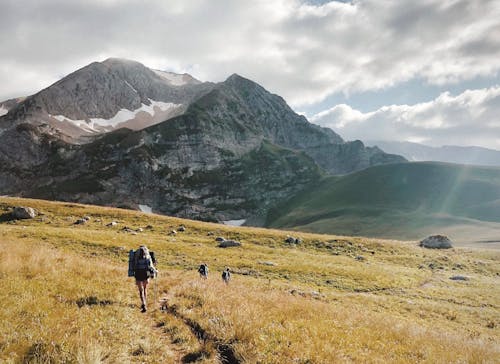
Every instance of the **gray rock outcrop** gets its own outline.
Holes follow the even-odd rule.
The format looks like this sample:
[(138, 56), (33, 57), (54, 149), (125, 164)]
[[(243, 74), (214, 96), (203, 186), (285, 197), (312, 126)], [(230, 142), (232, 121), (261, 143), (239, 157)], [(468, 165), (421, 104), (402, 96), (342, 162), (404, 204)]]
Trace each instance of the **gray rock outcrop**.
[(420, 241), (419, 246), (421, 247), (435, 249), (448, 249), (453, 247), (452, 244), (451, 240), (446, 236), (442, 235), (434, 235), (426, 238)]
[(237, 247), (241, 246), (241, 243), (237, 241), (233, 240), (225, 240), (221, 242), (220, 242), (218, 246), (219, 247), (224, 248), (233, 247)]
[(36, 212), (33, 208), (29, 207), (23, 207), (19, 206), (14, 208), (12, 212), (12, 217), (15, 219), (31, 219), (36, 217)]

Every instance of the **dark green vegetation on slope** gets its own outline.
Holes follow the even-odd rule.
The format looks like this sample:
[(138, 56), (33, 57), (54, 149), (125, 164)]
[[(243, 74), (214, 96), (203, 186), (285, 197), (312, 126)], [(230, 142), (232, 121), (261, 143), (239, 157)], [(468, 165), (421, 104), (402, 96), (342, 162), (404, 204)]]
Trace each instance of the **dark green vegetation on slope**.
[(449, 232), (453, 238), (463, 241), (468, 240), (480, 241), (493, 239), (500, 236), (500, 169), (496, 168), (465, 166), (440, 163), (407, 163), (373, 167), (359, 172), (341, 177), (327, 177), (312, 188), (304, 191), (271, 211), (268, 218), (267, 226), (293, 228), (323, 233), (352, 234), (404, 239), (415, 239), (427, 234), (443, 231)]

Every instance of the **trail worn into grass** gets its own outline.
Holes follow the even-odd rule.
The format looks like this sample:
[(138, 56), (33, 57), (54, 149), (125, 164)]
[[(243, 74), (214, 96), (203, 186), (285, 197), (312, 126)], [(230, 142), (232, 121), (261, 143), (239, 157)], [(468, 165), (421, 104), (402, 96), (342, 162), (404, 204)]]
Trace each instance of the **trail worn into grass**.
[[(231, 345), (231, 343), (227, 343), (211, 334), (198, 323), (192, 319), (185, 316), (177, 310), (177, 306), (174, 305), (167, 308), (166, 312), (177, 318), (181, 319), (184, 324), (188, 326), (197, 339), (204, 345), (209, 345), (215, 348), (222, 364), (240, 364), (241, 362)], [(185, 357), (183, 361), (187, 363), (189, 358)]]

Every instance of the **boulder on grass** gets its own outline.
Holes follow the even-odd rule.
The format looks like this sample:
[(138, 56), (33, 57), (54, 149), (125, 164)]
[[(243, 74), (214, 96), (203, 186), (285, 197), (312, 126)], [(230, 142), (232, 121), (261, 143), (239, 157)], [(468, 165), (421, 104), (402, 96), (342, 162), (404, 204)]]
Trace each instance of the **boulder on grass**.
[(13, 218), (16, 219), (31, 219), (36, 217), (36, 212), (33, 208), (29, 207), (24, 207), (18, 206), (20, 207), (14, 207), (12, 214)]
[(452, 244), (451, 240), (446, 236), (442, 235), (434, 235), (426, 238), (420, 241), (419, 246), (421, 247), (435, 249), (448, 249), (453, 247)]
[(219, 247), (223, 248), (232, 247), (237, 247), (241, 246), (241, 243), (237, 241), (233, 240), (225, 240), (221, 242), (220, 242), (218, 246)]

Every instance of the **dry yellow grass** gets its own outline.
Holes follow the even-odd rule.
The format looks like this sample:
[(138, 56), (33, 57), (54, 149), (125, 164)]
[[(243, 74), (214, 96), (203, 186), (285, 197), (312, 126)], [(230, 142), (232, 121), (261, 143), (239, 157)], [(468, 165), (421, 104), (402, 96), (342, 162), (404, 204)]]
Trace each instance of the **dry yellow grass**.
[[(440, 251), (425, 250), (408, 243), (248, 228), (237, 228), (99, 207), (0, 197), (0, 214), (7, 213), (12, 206), (30, 205), (43, 214), (33, 220), (0, 222), (0, 296), (3, 308), (0, 312), (0, 362), (60, 363), (187, 362), (218, 363), (224, 358), (249, 363), (324, 363), (347, 362), (500, 363), (499, 333), (500, 319), (500, 256), (499, 252), (459, 249)], [(169, 296), (169, 311), (155, 310), (152, 301), (148, 314), (139, 314), (137, 294), (132, 279), (126, 277), (128, 250), (144, 242), (157, 254), (159, 261), (158, 296)], [(213, 239), (217, 235), (241, 240), (243, 247), (221, 250)], [(202, 261), (210, 265), (208, 281), (199, 280), (195, 270)], [(233, 279), (227, 286), (222, 283), (219, 272), (226, 266), (233, 268)], [(288, 234), (302, 237), (303, 243), (295, 247), (283, 242)], [(84, 215), (92, 217), (84, 226), (73, 225), (74, 220)], [(153, 226), (135, 235), (120, 230), (125, 226), (135, 229)], [(187, 231), (173, 236), (167, 233), (182, 223)], [(469, 281), (453, 281), (448, 278), (457, 274), (469, 277)], [(120, 221), (116, 227), (105, 227), (112, 220)]]

